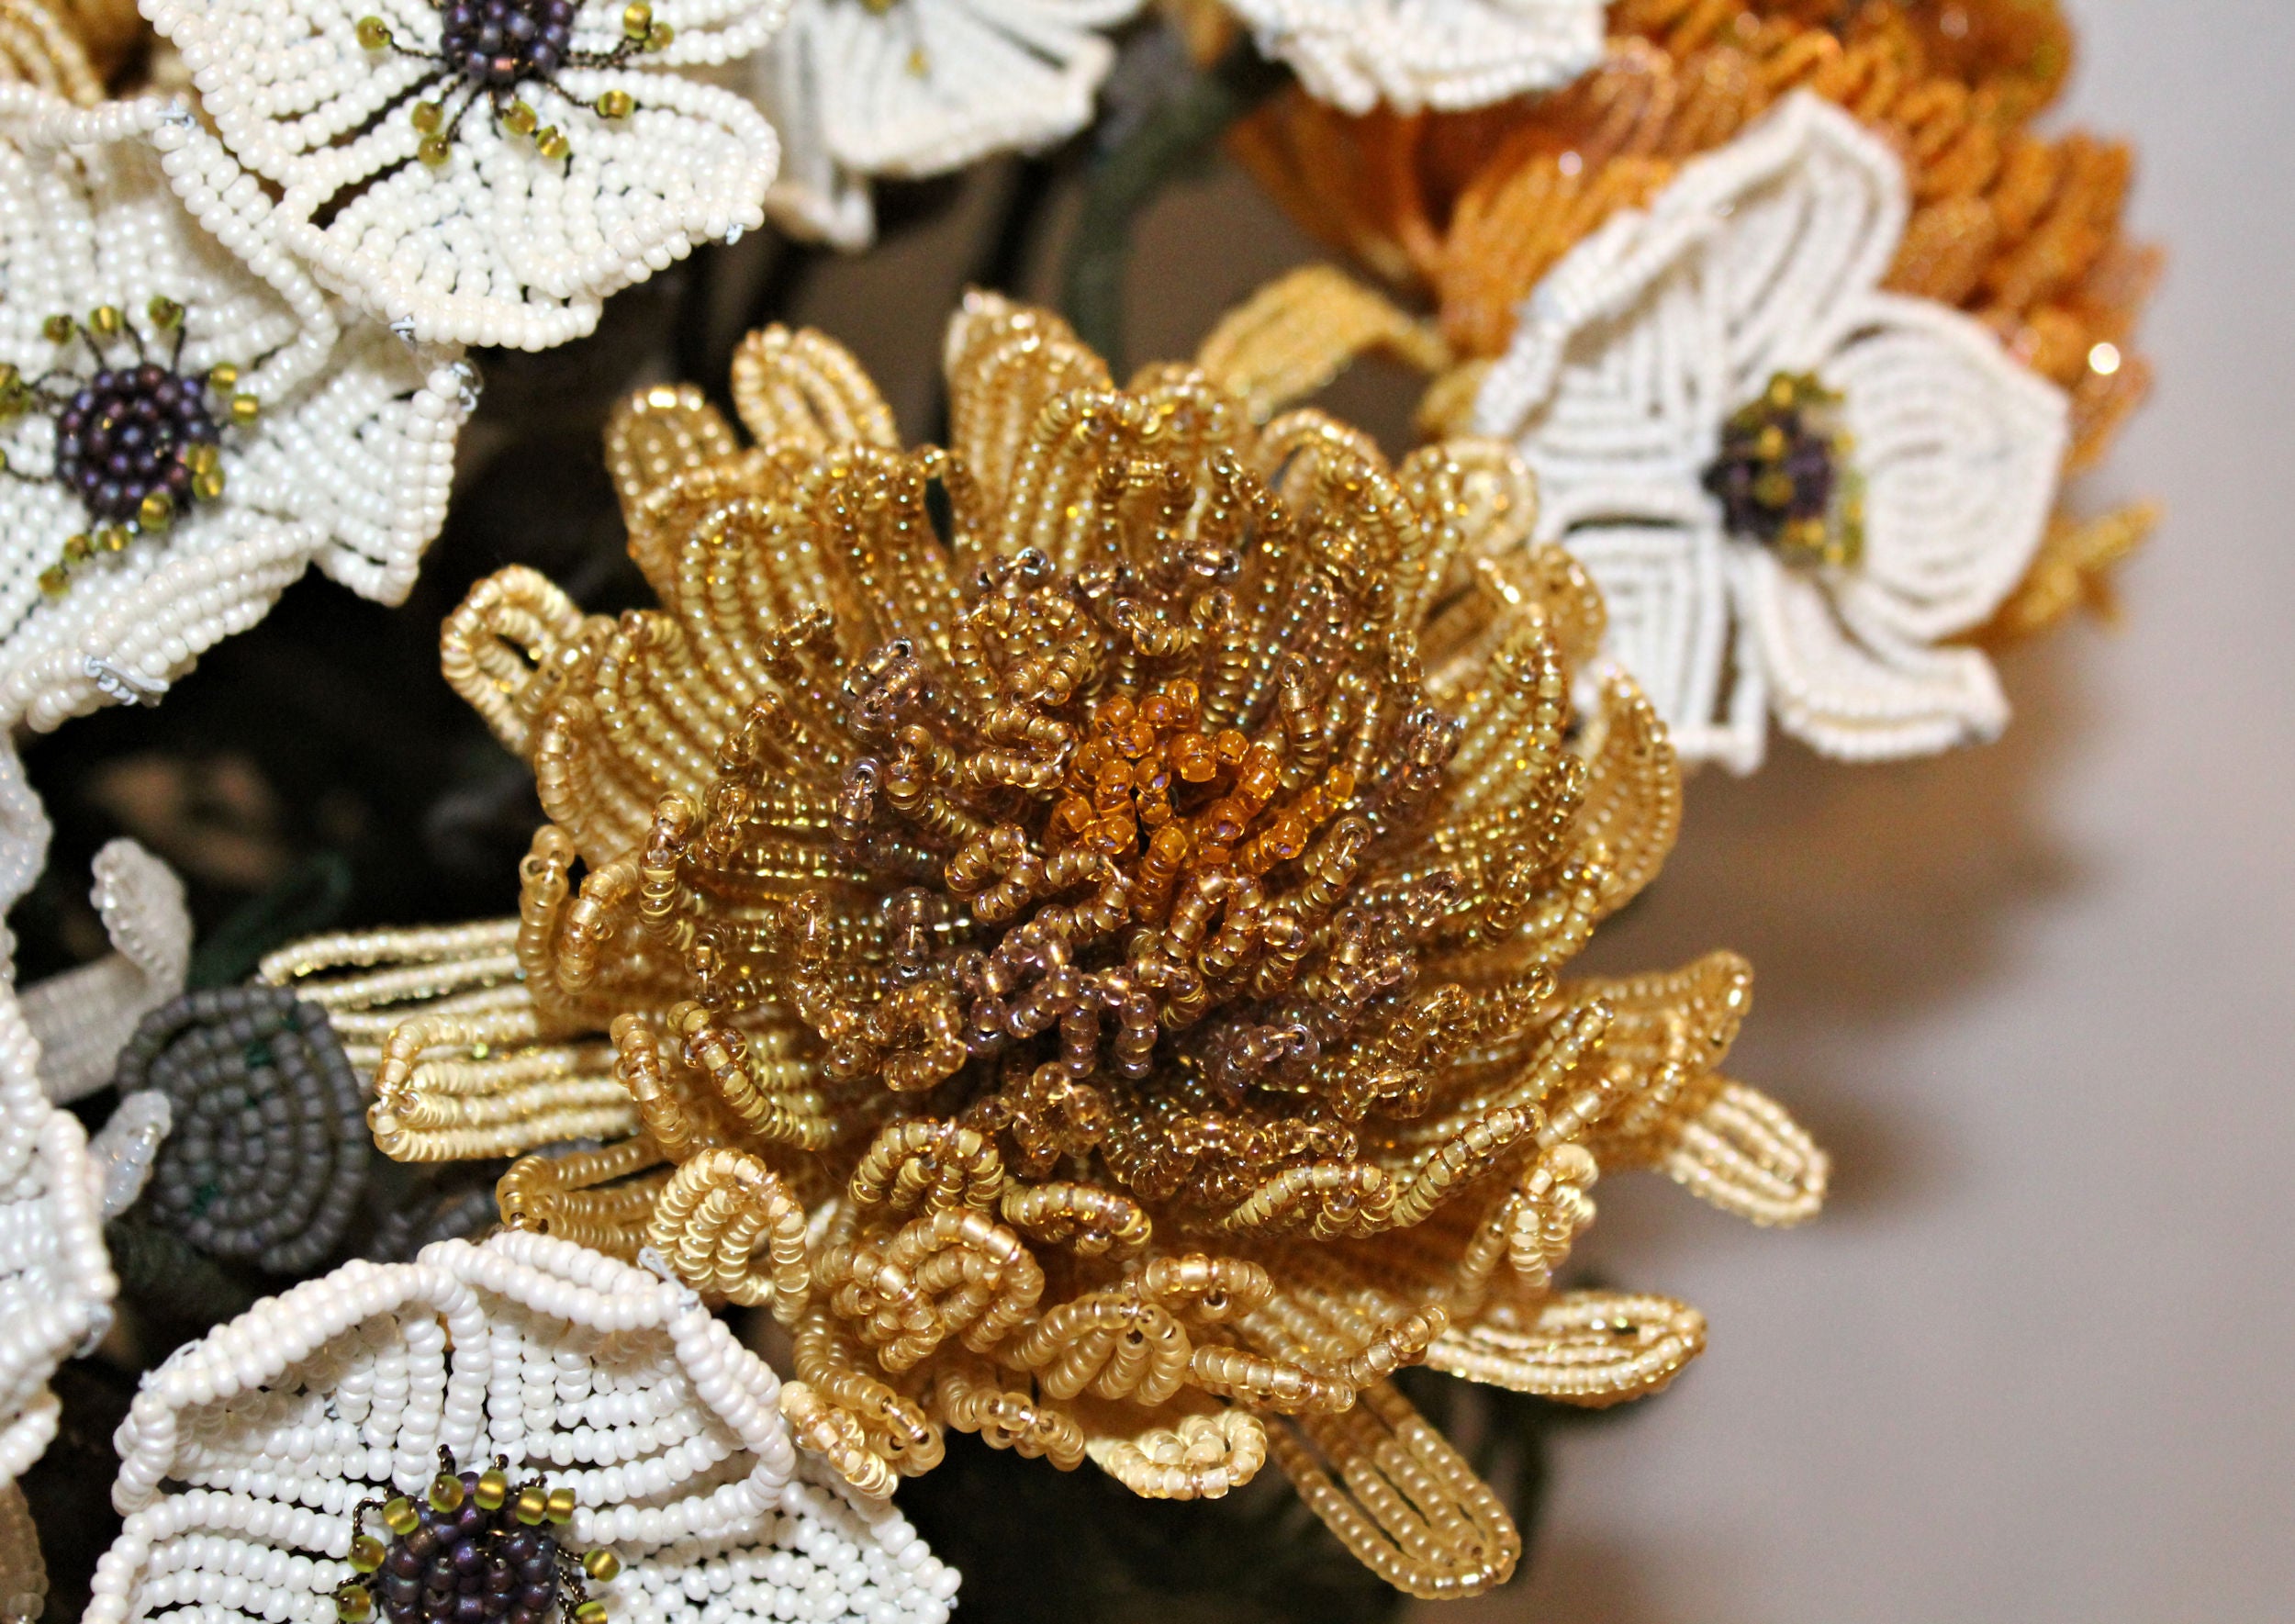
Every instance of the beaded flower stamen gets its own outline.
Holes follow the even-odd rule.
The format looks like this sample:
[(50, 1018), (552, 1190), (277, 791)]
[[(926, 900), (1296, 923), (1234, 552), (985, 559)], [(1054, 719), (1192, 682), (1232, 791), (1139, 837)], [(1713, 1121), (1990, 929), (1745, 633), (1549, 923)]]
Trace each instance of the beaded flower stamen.
[(442, 165), (462, 119), (481, 98), (487, 99), (498, 128), (515, 137), (532, 137), (538, 153), (548, 161), (565, 159), (571, 152), (571, 140), (554, 125), (543, 125), (532, 106), (517, 93), (529, 81), (545, 84), (566, 101), (611, 120), (627, 118), (634, 109), (634, 98), (622, 87), (607, 88), (587, 102), (568, 91), (556, 78), (561, 66), (606, 69), (622, 67), (642, 52), (664, 50), (676, 37), (672, 25), (655, 20), (649, 0), (631, 0), (621, 14), (622, 36), (610, 50), (574, 50), (575, 0), (442, 0), (439, 46), (432, 51), (402, 45), (381, 17), (364, 16), (354, 25), (358, 44), (368, 51), (385, 50), (434, 63), (447, 86), (441, 95), (416, 101), (409, 116), (421, 138), (416, 156), (427, 165)]
[[(450, 1449), (439, 1448), (440, 1473), (420, 1501), (409, 1495), (361, 1502), (348, 1559), (357, 1576), (335, 1592), (338, 1624), (370, 1624), (378, 1607), (392, 1624), (543, 1624), (570, 1598), (563, 1613), (576, 1624), (607, 1624), (608, 1607), (588, 1595), (588, 1581), (610, 1582), (620, 1573), (620, 1559), (603, 1548), (578, 1555), (561, 1543), (578, 1505), (575, 1492), (537, 1476), (513, 1485), (506, 1454), (483, 1472), (460, 1470)], [(371, 1512), (389, 1537), (388, 1542), (364, 1529)]]
[(1864, 520), (1864, 482), (1853, 462), (1855, 439), (1839, 420), (1843, 398), (1811, 373), (1780, 372), (1773, 376), (1760, 398), (1737, 410), (1724, 425), (1718, 456), (1706, 471), (1701, 483), (1721, 504), (1725, 529), (1770, 547), (1791, 564), (1853, 567), (1863, 555)]
[[(11, 365), (0, 365), (0, 422), (37, 410), (54, 418), (56, 438), (51, 478), (76, 496), (93, 521), (90, 531), (67, 537), (58, 560), (40, 575), (40, 589), (52, 599), (68, 591), (72, 573), (101, 554), (118, 554), (138, 536), (161, 532), (198, 503), (220, 500), (227, 487), (218, 449), (222, 426), (252, 423), (261, 412), (258, 396), (238, 388), (241, 369), (227, 362), (193, 375), (182, 370), (187, 316), (184, 306), (162, 294), (148, 301), (149, 324), (169, 343), (164, 364), (153, 359), (154, 343), (114, 305), (98, 306), (84, 319), (55, 314), (43, 322), (43, 335), (61, 349), (78, 342), (92, 360), (92, 373), (84, 377), (58, 365), (28, 381)], [(133, 364), (121, 364), (115, 350), (123, 338), (134, 350)], [(17, 478), (33, 477), (0, 460), (0, 468)]]

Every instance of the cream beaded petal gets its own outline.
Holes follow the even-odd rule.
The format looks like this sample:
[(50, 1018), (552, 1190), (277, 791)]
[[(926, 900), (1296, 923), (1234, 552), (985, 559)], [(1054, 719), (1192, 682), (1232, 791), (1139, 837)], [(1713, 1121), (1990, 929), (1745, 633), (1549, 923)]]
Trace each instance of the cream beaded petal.
[(145, 1014), (182, 991), (190, 956), (191, 926), (182, 883), (164, 863), (129, 839), (106, 843), (95, 858), (93, 901), (115, 950), (101, 959), (49, 978), (23, 991), (20, 1002), (27, 1023), (41, 1046), (40, 1072), (50, 1098), (61, 1103), (75, 1100), (109, 1084), (118, 1055)]
[(1310, 94), (1359, 116), (1382, 102), (1400, 111), (1454, 111), (1482, 106), (1573, 80), (1601, 59), (1604, 39), (1603, 6), (1597, 0), (1225, 0), (1252, 29), (1262, 52), (1290, 63)]
[[(59, 1362), (107, 1329), (117, 1283), (102, 1244), (100, 1193), (80, 1123), (48, 1101), (39, 1075), (39, 1049), (13, 992), (13, 967), (0, 961), (0, 1484), (11, 1483), (44, 1451), (57, 1427), (58, 1405), (46, 1384)], [(26, 796), (10, 751), (0, 763), (0, 800)], [(12, 946), (0, 929), (0, 946)]]
[[(1514, 345), (1492, 369), (1476, 406), (1478, 427), (1513, 438), (1539, 473), (1547, 503), (1540, 532), (1582, 555), (1612, 603), (1608, 653), (1642, 677), (1685, 756), (1750, 771), (1763, 756), (1763, 700), (1786, 729), (1830, 756), (1866, 760), (1931, 752), (1997, 733), (2007, 707), (1981, 654), (1937, 644), (1980, 626), (2025, 571), (2043, 535), (2068, 431), (2064, 395), (2015, 362), (1982, 326), (1943, 307), (1880, 291), (1907, 220), (1906, 178), (1893, 152), (1833, 105), (1798, 93), (1736, 142), (1687, 164), (1648, 210), (1620, 213), (1567, 256), (1525, 300)], [(1829, 562), (1788, 564), (1773, 544), (1729, 529), (1727, 507), (1707, 487), (1732, 417), (1788, 375), (1810, 375), (1839, 401), (1834, 455), (1863, 493), (1860, 544)]]
[(684, 1289), (573, 1243), (509, 1232), (479, 1245), (442, 1241), (409, 1265), (351, 1264), (264, 1302), (151, 1372), (116, 1439), (122, 1462), (113, 1498), (128, 1521), (98, 1567), (86, 1624), (118, 1624), (178, 1606), (230, 1617), (328, 1624), (360, 1502), (427, 1484), (443, 1447), (469, 1470), (504, 1455), (513, 1476), (536, 1472), (579, 1497), (570, 1533), (576, 1546), (611, 1548), (623, 1562), (620, 1577), (593, 1590), (618, 1620), (719, 1622), (779, 1617), (940, 1624), (957, 1584), (890, 1506), (852, 1502), (800, 1478), (773, 1373)]
[[(423, 340), (542, 349), (591, 330), (605, 296), (665, 268), (698, 243), (759, 226), (779, 150), (766, 118), (740, 95), (671, 69), (720, 64), (756, 51), (779, 25), (786, 0), (658, 0), (650, 12), (675, 39), (618, 65), (581, 65), (582, 58), (611, 55), (623, 37), (623, 0), (587, 0), (574, 13), (569, 66), (503, 87), (501, 108), (515, 95), (570, 145), (565, 157), (545, 156), (534, 134), (512, 134), (470, 82), (441, 65), (442, 12), (420, 0), (150, 0), (146, 15), (180, 50), (225, 144), (244, 166), (285, 192), (283, 240), (350, 295)], [(425, 98), (446, 107), (443, 162), (420, 162), (413, 108)], [(369, 50), (358, 39), (358, 21), (372, 15), (387, 24), (397, 47)], [(626, 95), (635, 109), (621, 118), (594, 110), (610, 95)]]
[(862, 179), (870, 175), (924, 176), (960, 168), (998, 151), (1042, 147), (1073, 133), (1092, 118), (1095, 94), (1114, 61), (1114, 50), (1103, 33), (1136, 13), (1140, 0), (893, 0), (880, 7), (856, 0), (794, 0), (787, 28), (753, 65), (751, 90), (788, 136), (790, 169), (771, 201), (784, 224), (844, 246), (859, 246), (873, 233)]
[[(49, 596), (40, 577), (65, 556), (69, 538), (102, 533), (101, 515), (51, 476), (64, 449), (61, 415), (36, 406), (0, 428), (11, 476), (0, 481), (0, 722), (46, 729), (109, 700), (155, 700), (210, 644), (253, 623), (311, 561), (362, 594), (394, 602), (410, 587), (420, 552), (442, 523), (456, 433), (467, 409), (467, 375), (451, 352), (419, 359), (378, 324), (362, 321), (344, 330), (321, 292), (276, 244), (263, 194), (181, 107), (155, 99), (77, 111), (22, 86), (0, 86), (0, 355), (28, 381), (63, 368), (50, 392), (69, 397), (103, 364), (131, 367), (142, 352), (190, 381), (228, 362), (261, 410), (253, 423), (225, 427), (216, 446), (222, 493), (178, 510), (171, 524), (74, 567), (60, 597)], [(125, 324), (118, 336), (51, 342), (42, 323), (60, 313), (85, 319), (97, 306), (116, 308)], [(149, 313), (154, 297), (180, 305), (182, 349)]]

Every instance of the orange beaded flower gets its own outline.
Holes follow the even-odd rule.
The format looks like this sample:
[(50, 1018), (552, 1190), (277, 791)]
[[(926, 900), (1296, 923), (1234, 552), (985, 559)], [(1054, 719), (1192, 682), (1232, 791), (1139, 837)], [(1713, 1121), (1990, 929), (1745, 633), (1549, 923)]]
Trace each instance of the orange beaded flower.
[[(2133, 165), (2128, 147), (2077, 132), (2043, 138), (2032, 121), (2054, 97), (2070, 62), (2071, 32), (2050, 0), (1618, 0), (1606, 62), (1561, 93), (1460, 115), (1348, 117), (1297, 94), (1283, 95), (1237, 131), (1237, 152), (1294, 216), (1391, 283), (1429, 297), (1453, 358), (1465, 364), (1427, 402), (1436, 420), (1462, 419), (1484, 362), (1506, 350), (1522, 301), (1572, 251), (1620, 212), (1650, 207), (1689, 160), (1729, 144), (1798, 90), (1842, 106), (1898, 152), (1914, 205), (1886, 287), (1965, 311), (1993, 330), (2011, 355), (2070, 397), (2069, 473), (2093, 464), (2148, 388), (2151, 368), (2134, 348), (2133, 327), (2159, 268), (2156, 252), (2130, 242), (2121, 221)], [(2100, 569), (2140, 541), (2150, 516), (2133, 510), (2090, 525), (2060, 524), (1997, 621), (2002, 632), (2030, 633), (2103, 589)]]
[(1566, 556), (1519, 546), (1535, 492), (1504, 447), (1453, 441), (1390, 465), (1364, 436), (1311, 409), (1259, 422), (1199, 370), (1153, 367), (1124, 391), (1056, 318), (976, 295), (950, 334), (951, 447), (907, 452), (852, 357), (818, 334), (771, 330), (746, 342), (733, 380), (750, 450), (691, 389), (647, 390), (609, 434), (636, 557), (664, 608), (590, 619), (530, 570), (481, 582), (444, 632), (446, 675), (534, 768), (544, 809), (514, 925), (306, 944), (267, 967), (357, 1024), (410, 1012), (379, 1047), (374, 1125), (386, 1151), (408, 1158), (501, 1154), (581, 1134), (628, 1134), (600, 1151), (521, 1159), (501, 1182), (506, 1220), (659, 1263), (710, 1296), (767, 1306), (790, 1330), (796, 1374), (782, 1403), (800, 1439), (868, 1494), (935, 1463), (950, 1426), (1073, 1469), (1087, 1459), (1146, 1496), (1215, 1496), (1272, 1459), (1364, 1562), (1416, 1596), (1471, 1595), (1510, 1573), (1520, 1543), (1501, 1503), (1386, 1380), (1407, 1364), (1600, 1406), (1662, 1387), (1702, 1346), (1702, 1318), (1668, 1299), (1557, 1286), (1598, 1170), (1653, 1166), (1755, 1222), (1790, 1223), (1816, 1210), (1826, 1163), (1779, 1108), (1717, 1070), (1749, 1003), (1749, 971), (1724, 953), (1670, 975), (1563, 981), (1561, 968), (1657, 870), (1678, 823), (1679, 773), (1662, 729), (1629, 683), (1573, 713), (1570, 673), (1601, 635), (1601, 606)]

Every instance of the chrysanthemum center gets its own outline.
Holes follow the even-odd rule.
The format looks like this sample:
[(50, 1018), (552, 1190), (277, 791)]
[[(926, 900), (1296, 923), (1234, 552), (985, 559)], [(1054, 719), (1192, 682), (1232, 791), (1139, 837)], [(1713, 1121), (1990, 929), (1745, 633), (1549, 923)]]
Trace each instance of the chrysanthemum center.
[(570, 47), (575, 7), (571, 0), (459, 0), (442, 12), (440, 53), (448, 64), (474, 84), (497, 88), (511, 86), (529, 78), (548, 78), (564, 63)]
[(1774, 549), (1792, 562), (1845, 566), (1855, 563), (1863, 546), (1862, 493), (1848, 457), (1853, 443), (1839, 420), (1840, 398), (1811, 375), (1780, 373), (1772, 378), (1761, 398), (1734, 413), (1724, 427), (1719, 454), (1704, 474), (1705, 487), (1720, 501), (1727, 530)]
[(56, 472), (59, 478), (78, 496), (94, 520), (121, 524), (140, 517), (147, 498), (163, 493), (175, 511), (186, 510), (195, 501), (204, 447), (214, 447), (220, 434), (206, 406), (206, 380), (175, 373), (149, 361), (137, 366), (100, 371), (71, 397), (57, 419)]

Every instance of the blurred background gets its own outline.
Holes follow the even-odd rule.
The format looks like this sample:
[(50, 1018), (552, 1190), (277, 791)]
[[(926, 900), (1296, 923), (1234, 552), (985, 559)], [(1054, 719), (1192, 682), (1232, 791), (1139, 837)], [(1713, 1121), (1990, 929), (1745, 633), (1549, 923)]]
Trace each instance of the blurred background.
[(2159, 497), (2167, 520), (2124, 575), (2124, 623), (2081, 626), (2010, 657), (2003, 676), (2018, 714), (1999, 745), (1907, 766), (1844, 771), (1787, 749), (1750, 782), (1709, 775), (1691, 787), (1684, 838), (1648, 906), (1596, 943), (1619, 964), (1676, 960), (1720, 936), (1757, 966), (1756, 1006), (1731, 1068), (1780, 1095), (1835, 1153), (1834, 1196), (1819, 1222), (1784, 1236), (1749, 1231), (1653, 1185), (1606, 1183), (1582, 1257), (1706, 1310), (1711, 1347), (1675, 1389), (1602, 1427), (1561, 1434), (1532, 1572), (1519, 1589), (1443, 1613), (1457, 1623), (1774, 1624), (1965, 1619), (2223, 1623), (2295, 1618), (2295, 438), (2288, 399), (2295, 385), (2295, 8), (2278, 0), (2083, 0), (2077, 77), (2060, 118), (2133, 139), (2141, 155), (2133, 224), (2171, 256), (2144, 331), (2161, 381), (2105, 466), (2099, 498)]
[[(1687, 1299), (1709, 1316), (1710, 1350), (1667, 1394), (1587, 1422), (1534, 1418), (1545, 1489), (1522, 1579), (1481, 1601), (1415, 1612), (1457, 1624), (1827, 1624), (1947, 1619), (2223, 1624), (2295, 1617), (2295, 644), (2294, 510), (2295, 8), (2281, 0), (2070, 0), (2082, 50), (2072, 93), (2056, 116), (2139, 144), (2135, 229), (2173, 254), (2143, 333), (2161, 382), (2088, 495), (2163, 499), (2168, 520), (2123, 576), (2124, 623), (2081, 622), (2006, 661), (2016, 721), (1999, 745), (1900, 767), (1842, 768), (1780, 743), (1758, 778), (1697, 778), (1680, 846), (1650, 898), (1596, 939), (1595, 966), (1646, 968), (1733, 946), (1757, 967), (1757, 1005), (1730, 1070), (1783, 1099), (1835, 1154), (1832, 1204), (1817, 1224), (1785, 1235), (1749, 1230), (1654, 1181), (1612, 1181), (1577, 1260), (1591, 1274)], [(936, 433), (938, 334), (968, 280), (1048, 298), (1080, 202), (1072, 164), (992, 167), (963, 184), (887, 189), (885, 247), (849, 263), (755, 237), (614, 299), (599, 337), (543, 357), (492, 357), (453, 513), (409, 605), (389, 612), (306, 580), (260, 631), (216, 648), (157, 713), (107, 711), (28, 746), (28, 767), (60, 825), (50, 876), (14, 915), (27, 980), (102, 951), (86, 862), (112, 834), (136, 834), (191, 880), (209, 979), (244, 974), (258, 946), (327, 923), (438, 920), (508, 911), (536, 809), (529, 782), (438, 678), (436, 625), (474, 578), (512, 560), (546, 569), (594, 610), (642, 601), (596, 445), (605, 407), (629, 386), (675, 375), (720, 387), (732, 339), (767, 313), (824, 327), (881, 379), (910, 438)], [(935, 1503), (911, 1508), (968, 1576), (964, 1618), (1369, 1618), (1356, 1581), (1315, 1590), (1310, 1523), (1292, 1555), (1240, 1536), (1186, 1609), (1066, 1590), (1055, 1551), (996, 1542), (1023, 1507), (1072, 1552), (1104, 1552), (1066, 1520), (1139, 1515), (1094, 1495), (1061, 1500), (1048, 1469), (958, 1452)], [(1220, 313), (1272, 274), (1323, 256), (1232, 165), (1212, 159), (1167, 189), (1141, 217), (1125, 289), (1130, 360), (1187, 354)], [(108, 1536), (98, 1460), (129, 1378), (67, 1369), (68, 1438), (41, 1470), (91, 1554)], [(1113, 1536), (1139, 1570), (1199, 1563), (1222, 1526), (1181, 1506)], [(1416, 380), (1370, 364), (1341, 379), (1328, 404), (1403, 444)], [(51, 1547), (61, 1618), (73, 1561)]]

